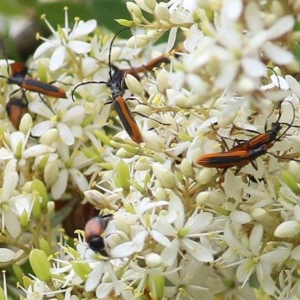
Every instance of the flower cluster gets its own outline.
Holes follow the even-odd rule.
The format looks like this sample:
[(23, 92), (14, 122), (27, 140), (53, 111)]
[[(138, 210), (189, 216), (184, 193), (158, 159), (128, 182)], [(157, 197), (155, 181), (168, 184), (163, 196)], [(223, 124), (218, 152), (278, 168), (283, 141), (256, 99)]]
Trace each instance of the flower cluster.
[[(65, 24), (56, 29), (43, 17), (53, 36), (48, 39), (38, 36), (43, 42), (33, 55), (30, 76), (48, 82), (55, 80), (57, 85), (66, 91), (66, 98), (54, 98), (23, 90), (30, 112), (23, 115), (18, 128), (14, 128), (3, 112), (0, 146), (0, 157), (2, 173), (2, 188), (0, 192), (0, 214), (2, 223), (0, 257), (0, 265), (21, 264), (28, 257), (34, 274), (26, 275), (20, 286), (27, 299), (49, 297), (59, 299), (97, 298), (102, 299), (251, 299), (267, 297), (274, 299), (296, 298), (300, 291), (298, 276), (300, 218), (299, 109), (300, 86), (296, 78), (300, 68), (293, 51), (299, 40), (295, 25), (299, 17), (299, 1), (291, 1), (287, 4), (237, 0), (229, 1), (195, 1), (174, 0), (158, 3), (154, 0), (137, 0), (126, 4), (133, 19), (117, 21), (132, 28), (132, 37), (121, 41), (118, 36), (108, 35), (97, 29), (96, 21), (76, 19), (72, 29), (65, 8)], [(81, 201), (113, 216), (105, 228), (95, 229), (98, 238), (103, 239), (108, 257), (90, 250), (83, 236), (91, 232), (79, 231), (75, 246), (60, 234), (59, 243), (52, 244), (50, 214), (58, 224), (71, 206)], [(196, 160), (203, 154), (212, 153), (211, 157), (218, 157), (218, 153), (249, 140), (260, 133), (271, 134), (274, 124), (280, 124), (278, 135), (261, 145), (268, 148), (253, 161), (251, 155), (262, 148), (232, 152), (237, 166), (220, 172), (223, 162), (218, 159), (215, 168), (201, 167)], [(1, 78), (3, 94), (1, 106), (5, 107), (14, 87)], [(155, 45), (162, 35), (168, 33), (168, 42)], [(136, 143), (133, 137), (137, 130), (142, 139)], [(68, 205), (61, 209), (57, 205), (61, 200)], [(6, 66), (4, 60), (0, 65), (5, 74)]]

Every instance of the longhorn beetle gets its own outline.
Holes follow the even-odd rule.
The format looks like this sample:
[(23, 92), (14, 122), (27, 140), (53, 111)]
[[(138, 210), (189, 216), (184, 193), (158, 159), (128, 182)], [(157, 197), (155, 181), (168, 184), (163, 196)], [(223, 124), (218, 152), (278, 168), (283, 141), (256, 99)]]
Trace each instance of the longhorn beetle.
[[(223, 175), (228, 168), (234, 167), (238, 167), (237, 171), (242, 167), (250, 163), (256, 168), (254, 161), (256, 158), (267, 153), (267, 150), (271, 148), (276, 141), (280, 141), (287, 131), (291, 128), (295, 118), (295, 109), (291, 102), (287, 101), (292, 105), (293, 111), (293, 117), (291, 123), (279, 122), (281, 115), (281, 104), (280, 109), (279, 116), (276, 122), (272, 123), (271, 129), (257, 135), (247, 141), (244, 141), (235, 146), (227, 151), (222, 152), (218, 153), (213, 153), (205, 154), (199, 157), (196, 161), (196, 163), (205, 167), (212, 168), (224, 169)], [(287, 125), (287, 127), (282, 134), (278, 138), (279, 131), (282, 129), (282, 125)]]
[(110, 43), (108, 60), (109, 70), (109, 82), (103, 81), (92, 81), (84, 82), (79, 84), (73, 89), (72, 94), (72, 98), (74, 102), (74, 94), (76, 89), (81, 86), (89, 84), (104, 84), (111, 89), (111, 100), (112, 104), (118, 115), (122, 123), (124, 128), (133, 141), (137, 143), (143, 143), (143, 138), (139, 128), (130, 110), (127, 105), (126, 101), (123, 97), (124, 93), (124, 77), (121, 81), (113, 77), (112, 72), (113, 69), (111, 61), (111, 56), (112, 48), (114, 41), (119, 34), (125, 30), (130, 28), (124, 28), (117, 32)]
[(13, 63), (7, 66), (7, 72), (9, 75), (9, 66), (11, 70), (11, 76), (7, 77), (2, 75), (0, 77), (6, 79), (8, 84), (16, 84), (22, 89), (34, 92), (48, 96), (58, 98), (67, 98), (65, 91), (59, 87), (55, 86), (50, 83), (46, 83), (38, 80), (26, 77), (27, 73), (27, 69), (22, 63), (18, 62)]

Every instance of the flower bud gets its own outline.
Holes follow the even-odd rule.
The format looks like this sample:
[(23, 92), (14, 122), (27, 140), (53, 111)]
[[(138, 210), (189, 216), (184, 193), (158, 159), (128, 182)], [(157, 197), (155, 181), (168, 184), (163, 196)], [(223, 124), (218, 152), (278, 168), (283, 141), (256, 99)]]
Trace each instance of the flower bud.
[(33, 124), (32, 118), (30, 114), (29, 113), (25, 113), (27, 114), (24, 114), (20, 122), (19, 129), (19, 130), (25, 134), (27, 134), (28, 131), (32, 128)]
[(149, 41), (148, 37), (145, 35), (136, 35), (129, 38), (126, 43), (126, 46), (133, 49), (142, 47), (146, 45), (148, 45)]
[(29, 261), (34, 273), (35, 273), (36, 277), (42, 281), (47, 282), (51, 280), (51, 275), (50, 270), (51, 266), (49, 261), (45, 252), (39, 249), (33, 249), (30, 253), (29, 257)]
[(34, 194), (33, 200), (32, 213), (32, 217), (33, 215), (34, 219), (40, 220), (42, 215), (41, 209), (40, 198), (37, 194), (35, 196)]
[(168, 195), (165, 189), (161, 187), (157, 187), (154, 192), (154, 194), (157, 200), (164, 200), (168, 199)]
[(284, 183), (295, 193), (299, 193), (300, 191), (300, 189), (297, 181), (294, 179), (297, 179), (288, 172), (284, 170), (283, 170), (281, 174), (281, 177)]
[(156, 5), (154, 12), (157, 19), (159, 19), (161, 21), (169, 21), (171, 17), (171, 15), (168, 9), (164, 3), (158, 3), (160, 4)]
[(116, 174), (114, 179), (117, 186), (122, 187), (124, 191), (129, 191), (130, 187), (130, 171), (128, 165), (122, 160), (120, 160), (116, 165), (116, 169), (115, 167)]
[[(290, 175), (298, 182), (300, 182), (300, 166), (298, 162), (291, 160), (291, 162), (290, 160), (288, 164), (288, 168), (287, 170)], [(299, 96), (300, 98), (300, 95)]]
[(153, 151), (158, 152), (162, 151), (164, 145), (164, 141), (156, 132), (151, 130), (148, 130), (143, 133), (143, 135), (144, 141), (148, 149)]
[(53, 163), (48, 163), (44, 169), (44, 180), (46, 184), (48, 187), (52, 185), (57, 179), (58, 178), (59, 170), (57, 164)]
[(172, 189), (176, 187), (176, 180), (174, 174), (168, 169), (162, 165), (158, 163), (153, 163), (152, 167), (154, 176), (159, 180), (162, 186), (162, 187)]
[(34, 179), (32, 182), (32, 193), (36, 193), (41, 197), (42, 197), (41, 207), (44, 208), (46, 207), (49, 200), (49, 197), (45, 186), (43, 182), (37, 179)]
[(43, 250), (48, 256), (51, 255), (51, 248), (47, 240), (43, 238), (40, 238), (39, 241), (39, 246), (40, 250)]
[(300, 232), (300, 223), (294, 220), (290, 220), (292, 221), (287, 221), (282, 223), (278, 226), (277, 227), (274, 232), (274, 236), (281, 238), (291, 238), (299, 236)]
[(161, 256), (155, 253), (149, 253), (151, 254), (147, 254), (145, 258), (146, 265), (151, 268), (155, 268), (161, 265), (162, 264), (162, 260)]
[(196, 197), (196, 201), (197, 205), (204, 205), (208, 203), (209, 203), (210, 197), (210, 192), (208, 191), (202, 191), (204, 192), (200, 192)]
[(111, 141), (111, 139), (102, 131), (96, 131), (98, 130), (94, 131), (95, 136), (105, 145), (109, 145)]
[(126, 2), (126, 5), (129, 12), (131, 14), (137, 18), (139, 19), (143, 17), (141, 10), (135, 3), (131, 2)]
[(20, 218), (20, 224), (22, 228), (26, 228), (28, 224), (29, 220), (28, 212), (25, 209), (20, 215), (19, 220)]
[(144, 0), (145, 5), (153, 11), (157, 4), (156, 0)]
[(41, 135), (40, 139), (40, 143), (45, 145), (50, 146), (55, 142), (58, 140), (59, 136), (58, 130), (55, 128), (51, 128)]
[(213, 178), (215, 171), (210, 168), (202, 168), (198, 174), (197, 173), (196, 179), (199, 184), (204, 185), (209, 183), (212, 179), (212, 176)]
[(134, 94), (141, 96), (145, 93), (144, 92), (143, 88), (141, 84), (137, 79), (137, 78), (130, 74), (127, 74), (125, 78), (125, 82), (129, 90)]
[(154, 274), (150, 276), (148, 280), (149, 288), (154, 299), (162, 299), (164, 298), (165, 282), (165, 276), (159, 275), (154, 275)]
[(188, 159), (184, 158), (181, 163), (180, 165), (180, 169), (182, 173), (185, 177), (193, 177), (195, 174), (195, 172), (193, 168), (192, 169), (192, 165)]
[(122, 158), (131, 158), (135, 155), (137, 155), (130, 152), (126, 151), (126, 149), (122, 148), (121, 148), (116, 152), (116, 156)]
[(164, 94), (169, 87), (170, 78), (169, 74), (165, 69), (161, 69), (157, 74), (157, 86), (159, 91), (163, 94)]
[(87, 276), (91, 271), (89, 264), (81, 261), (73, 261), (72, 264), (73, 269), (76, 273), (82, 280), (86, 280)]

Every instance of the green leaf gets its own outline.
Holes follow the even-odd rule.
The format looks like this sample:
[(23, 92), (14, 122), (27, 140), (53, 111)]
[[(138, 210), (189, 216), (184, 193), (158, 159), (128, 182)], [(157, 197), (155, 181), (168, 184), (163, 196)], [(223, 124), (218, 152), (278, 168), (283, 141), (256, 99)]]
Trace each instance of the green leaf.
[[(113, 32), (120, 30), (120, 25), (114, 19), (132, 19), (128, 11), (127, 12), (126, 4), (121, 0), (91, 0), (91, 9), (94, 17), (98, 22), (98, 26), (103, 26), (109, 29)], [(120, 36), (124, 37), (125, 36), (128, 38), (129, 34), (128, 32)]]
[(295, 57), (299, 62), (300, 60), (300, 43), (298, 42), (297, 42), (293, 44), (292, 51)]
[[(65, 16), (64, 7), (68, 7), (68, 13), (69, 27), (73, 26), (75, 17), (79, 17), (82, 20), (86, 21), (90, 19), (94, 18), (88, 5), (83, 5), (78, 3), (74, 3), (71, 1), (64, 1), (62, 2), (45, 3), (38, 5), (36, 10), (36, 14), (40, 20), (40, 15), (46, 14), (46, 17), (55, 30), (57, 29), (57, 25), (64, 27), (65, 20)], [(45, 26), (43, 21), (41, 20), (39, 21)]]
[(1, 13), (5, 15), (9, 15), (24, 14), (24, 10), (26, 10), (26, 8), (22, 5), (18, 2), (20, 1), (13, 0), (9, 1), (5, 0), (0, 0)]

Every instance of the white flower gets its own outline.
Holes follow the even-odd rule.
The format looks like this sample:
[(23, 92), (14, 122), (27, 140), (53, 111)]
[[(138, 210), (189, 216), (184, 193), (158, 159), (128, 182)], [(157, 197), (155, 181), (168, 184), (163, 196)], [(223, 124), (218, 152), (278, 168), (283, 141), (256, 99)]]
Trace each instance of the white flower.
[[(240, 232), (240, 234), (244, 236), (236, 236), (239, 232), (237, 224), (231, 224), (226, 223), (224, 234), (225, 239), (229, 246), (229, 248), (223, 255), (224, 262), (228, 261), (237, 260), (237, 261), (229, 264), (228, 266), (239, 265), (236, 274), (238, 280), (243, 283), (243, 287), (247, 283), (250, 277), (254, 273), (256, 273), (257, 278), (261, 286), (267, 294), (272, 295), (276, 289), (274, 279), (270, 276), (274, 265), (284, 261), (289, 257), (291, 250), (287, 247), (274, 247), (274, 250), (268, 249), (268, 245), (264, 250), (262, 241), (263, 235), (263, 226), (260, 224), (254, 226), (248, 238)], [(232, 228), (235, 227), (235, 230)]]
[[(155, 239), (159, 239), (163, 243), (167, 243), (169, 242), (159, 231), (154, 229), (154, 225), (156, 220), (156, 216), (150, 217), (149, 218), (148, 213), (154, 214), (157, 208), (168, 205), (168, 202), (164, 201), (158, 201), (152, 202), (149, 198), (145, 198), (137, 203), (133, 202), (132, 204), (135, 209), (135, 212), (131, 214), (127, 214), (125, 219), (117, 214), (115, 216), (115, 220), (118, 230), (113, 234), (124, 233), (133, 236), (131, 240), (121, 243), (110, 250), (111, 255), (114, 257), (128, 257), (135, 253), (142, 251), (144, 249), (147, 238), (151, 237)], [(132, 194), (132, 199), (136, 199), (138, 194), (139, 193)], [(126, 223), (132, 224), (126, 231), (125, 227)]]
[[(167, 279), (170, 283), (166, 288), (165, 296), (168, 298), (177, 299), (203, 299), (210, 300), (214, 299), (213, 291), (206, 288), (204, 286), (210, 272), (209, 268), (202, 263), (198, 261), (192, 260), (181, 260), (178, 270), (176, 272), (172, 272), (166, 276)], [(170, 271), (171, 267), (167, 270)]]
[(47, 172), (55, 172), (59, 169), (56, 179), (51, 186), (51, 193), (54, 199), (59, 199), (66, 190), (68, 186), (68, 180), (71, 179), (71, 181), (79, 190), (83, 192), (89, 189), (89, 184), (87, 179), (81, 171), (83, 169), (90, 164), (90, 160), (85, 157), (83, 153), (78, 151), (74, 150), (74, 153), (69, 152), (72, 150), (64, 143), (59, 143), (57, 149), (59, 156), (59, 158), (52, 162), (52, 168)]
[(51, 51), (51, 57), (49, 67), (51, 71), (57, 70), (65, 64), (69, 55), (71, 50), (75, 54), (85, 54), (91, 51), (91, 45), (85, 41), (90, 33), (96, 29), (97, 23), (95, 20), (90, 20), (86, 22), (82, 21), (77, 18), (74, 25), (73, 29), (69, 28), (68, 14), (68, 10), (69, 9), (65, 8), (65, 25), (62, 29), (60, 26), (56, 32), (54, 29), (44, 16), (44, 20), (53, 35), (51, 39), (40, 37), (38, 37), (44, 41), (36, 50), (34, 54), (34, 59), (39, 58), (47, 52)]
[(2, 216), (2, 228), (8, 231), (12, 237), (17, 237), (21, 230), (17, 212), (15, 206), (16, 204), (13, 197), (14, 193), (19, 181), (19, 177), (17, 171), (11, 170), (10, 165), (13, 161), (12, 159), (8, 164), (4, 172), (4, 180), (2, 189), (0, 193), (0, 212)]
[[(286, 65), (293, 62), (294, 58), (291, 52), (280, 47), (273, 42), (292, 30), (294, 23), (294, 18), (291, 16), (285, 16), (279, 19), (268, 27), (264, 23), (258, 5), (254, 2), (248, 2), (244, 8), (241, 0), (224, 2), (220, 12), (219, 21), (216, 27), (212, 27), (208, 20), (203, 21), (210, 31), (210, 35), (201, 36), (201, 33), (195, 37), (189, 37), (187, 46), (192, 49), (197, 41), (198, 45), (189, 55), (183, 55), (183, 64), (186, 69), (192, 72), (187, 74), (187, 82), (191, 81), (189, 78), (194, 72), (199, 73), (198, 78), (199, 83), (204, 78), (199, 70), (202, 70), (208, 67), (214, 75), (208, 83), (212, 86), (198, 95), (198, 99), (203, 93), (206, 101), (211, 94), (211, 89), (214, 90), (218, 89), (222, 91), (226, 88), (226, 95), (232, 95), (236, 90), (244, 92), (247, 89), (247, 93), (260, 88), (261, 83), (261, 79), (266, 73), (266, 67), (261, 58), (261, 51), (276, 64)], [(245, 26), (236, 26), (240, 22), (245, 22)], [(197, 29), (193, 28), (192, 33)], [(193, 84), (190, 89), (194, 89)]]
[(57, 112), (55, 114), (44, 102), (38, 101), (40, 100), (30, 102), (29, 107), (31, 111), (46, 118), (46, 121), (42, 121), (32, 127), (31, 134), (36, 137), (39, 137), (45, 133), (49, 130), (53, 128), (57, 128), (59, 136), (62, 142), (69, 146), (73, 145), (75, 142), (75, 138), (82, 135), (82, 131), (81, 124), (84, 118), (85, 114), (84, 108), (80, 105), (73, 105), (70, 109), (69, 106), (73, 104), (64, 99), (60, 99), (63, 101), (57, 101), (55, 108)]
[[(214, 260), (212, 250), (206, 247), (209, 244), (204, 236), (203, 232), (209, 225), (212, 220), (212, 214), (207, 212), (199, 213), (196, 212), (186, 220), (185, 219), (184, 207), (180, 199), (175, 196), (170, 202), (168, 215), (163, 216), (159, 216), (157, 221), (154, 226), (154, 229), (167, 237), (171, 240), (170, 244), (164, 249), (161, 255), (165, 264), (169, 265), (173, 264), (178, 254), (187, 255), (182, 253), (185, 252), (190, 255), (198, 261), (209, 262)], [(201, 244), (201, 240), (206, 243), (205, 247)]]

